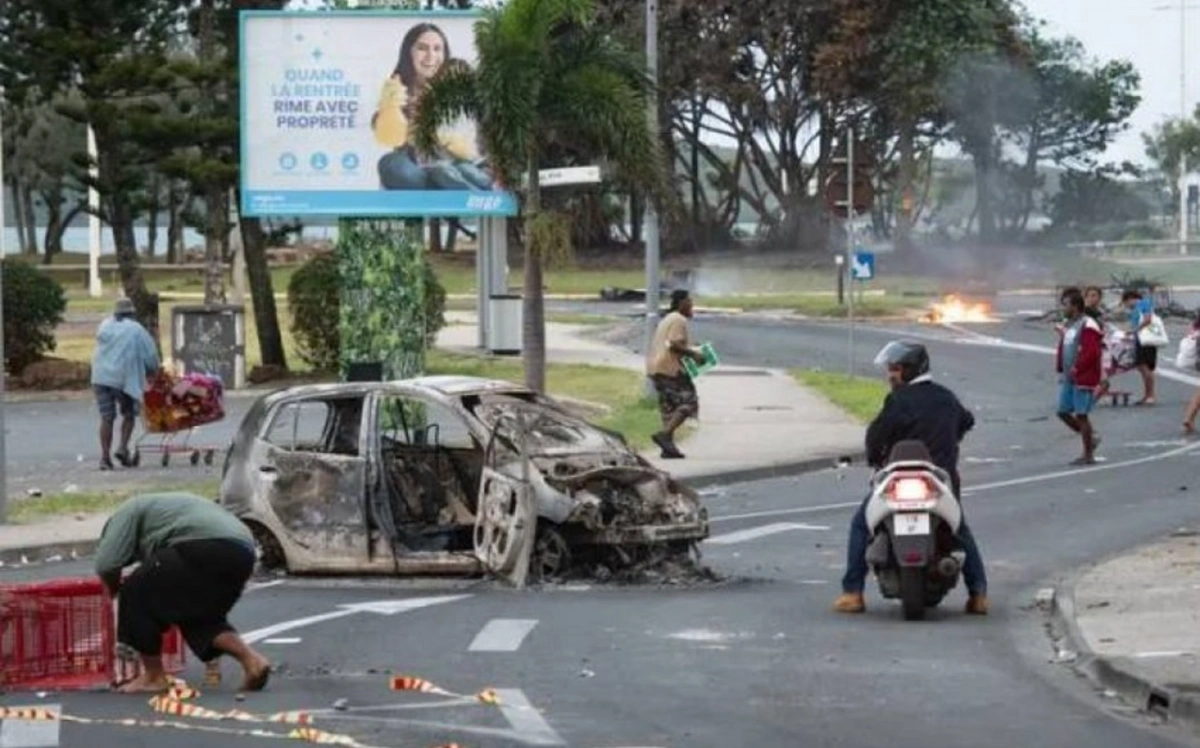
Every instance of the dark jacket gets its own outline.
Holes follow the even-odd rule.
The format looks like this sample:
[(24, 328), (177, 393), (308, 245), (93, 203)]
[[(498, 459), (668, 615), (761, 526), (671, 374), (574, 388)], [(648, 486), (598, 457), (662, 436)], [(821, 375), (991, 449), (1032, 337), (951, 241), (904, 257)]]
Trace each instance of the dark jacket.
[(961, 489), (958, 471), (959, 442), (976, 423), (973, 414), (963, 406), (951, 390), (935, 382), (924, 380), (911, 383), (892, 391), (887, 397), (880, 412), (868, 427), (866, 437), (866, 453), (869, 465), (874, 468), (883, 467), (894, 444), (907, 440), (918, 440), (924, 443), (929, 451), (934, 464), (950, 474), (955, 495), (961, 497)]

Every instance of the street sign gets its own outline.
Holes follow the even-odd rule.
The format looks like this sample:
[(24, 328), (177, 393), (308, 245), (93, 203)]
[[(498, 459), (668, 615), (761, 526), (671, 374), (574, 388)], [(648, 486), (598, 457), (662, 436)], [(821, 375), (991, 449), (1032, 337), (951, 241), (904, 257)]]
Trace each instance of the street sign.
[[(824, 197), (826, 207), (837, 215), (842, 217), (846, 216), (847, 180), (847, 174), (839, 168), (830, 177), (825, 186)], [(854, 210), (855, 216), (869, 211), (874, 200), (874, 186), (868, 174), (862, 171), (856, 171), (853, 189)]]
[(863, 281), (872, 280), (875, 276), (875, 254), (872, 252), (860, 251), (856, 251), (852, 257), (851, 274), (853, 279)]
[(586, 166), (582, 167), (569, 167), (539, 170), (539, 184), (543, 187), (549, 187), (579, 184), (592, 184), (601, 182), (601, 171), (599, 166)]

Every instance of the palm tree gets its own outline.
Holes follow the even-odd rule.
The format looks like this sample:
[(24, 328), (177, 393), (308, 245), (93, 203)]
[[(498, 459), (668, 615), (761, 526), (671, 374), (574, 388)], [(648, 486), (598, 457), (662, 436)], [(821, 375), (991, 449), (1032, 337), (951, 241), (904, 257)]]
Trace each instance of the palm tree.
[(653, 91), (643, 63), (596, 23), (593, 0), (509, 0), (502, 7), (486, 10), (474, 29), (479, 60), (475, 69), (450, 68), (429, 84), (422, 95), (414, 123), (413, 140), (419, 149), (430, 152), (438, 145), (438, 130), (465, 116), (478, 123), (482, 144), (499, 183), (512, 186), (527, 180), (520, 196), (524, 239), (524, 362), (526, 386), (541, 393), (545, 387), (545, 347), (543, 259), (569, 248), (569, 231), (564, 231), (565, 217), (543, 209), (538, 177), (540, 167), (568, 165), (550, 162), (550, 154), (570, 153), (587, 163), (608, 162), (626, 181), (650, 193), (662, 195), (665, 176), (657, 136), (646, 123)]

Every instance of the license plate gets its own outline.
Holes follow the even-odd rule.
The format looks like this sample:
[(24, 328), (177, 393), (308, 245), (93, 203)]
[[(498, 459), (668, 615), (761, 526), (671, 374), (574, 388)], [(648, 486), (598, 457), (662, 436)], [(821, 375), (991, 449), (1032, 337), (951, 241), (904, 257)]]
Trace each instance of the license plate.
[(898, 536), (904, 536), (927, 535), (930, 533), (930, 519), (928, 513), (901, 513), (895, 515), (895, 534)]

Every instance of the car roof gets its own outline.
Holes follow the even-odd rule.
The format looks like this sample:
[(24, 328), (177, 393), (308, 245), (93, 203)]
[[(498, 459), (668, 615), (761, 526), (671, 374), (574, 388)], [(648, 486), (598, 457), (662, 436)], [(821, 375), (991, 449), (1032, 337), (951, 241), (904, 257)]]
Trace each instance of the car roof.
[(380, 382), (339, 382), (293, 386), (273, 392), (267, 396), (270, 405), (281, 400), (304, 399), (314, 397), (362, 396), (373, 392), (406, 391), (419, 390), (427, 393), (461, 397), (466, 395), (496, 393), (528, 393), (527, 388), (509, 381), (456, 375), (438, 375)]

